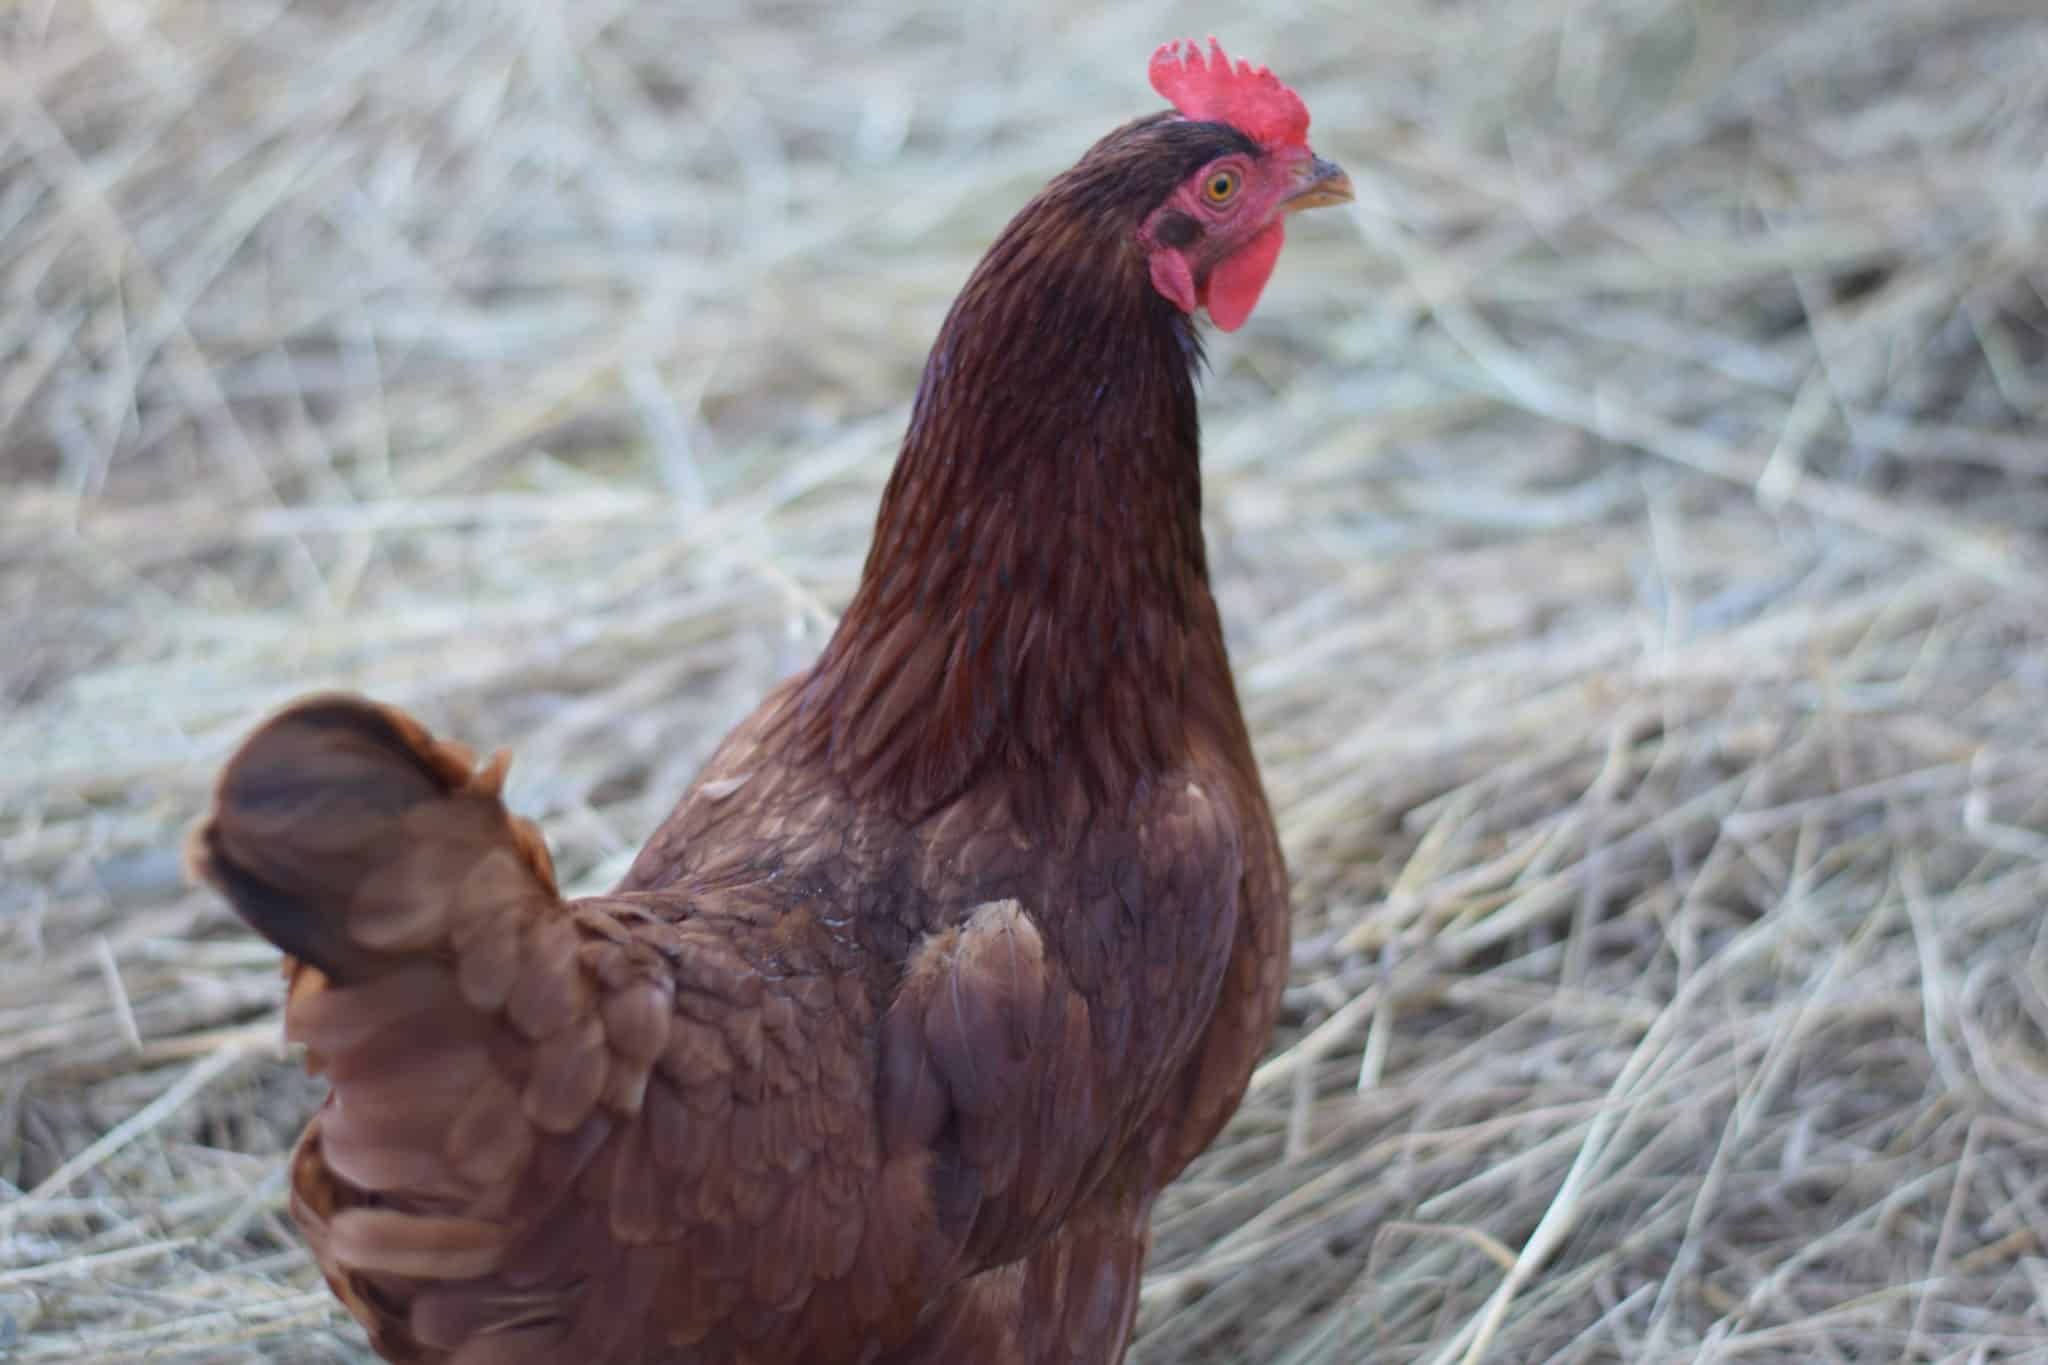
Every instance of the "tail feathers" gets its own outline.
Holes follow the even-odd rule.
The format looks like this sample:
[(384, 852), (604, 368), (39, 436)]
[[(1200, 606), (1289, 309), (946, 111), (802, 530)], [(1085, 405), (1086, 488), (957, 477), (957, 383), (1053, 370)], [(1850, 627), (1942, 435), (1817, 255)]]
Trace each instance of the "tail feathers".
[[(189, 845), (194, 873), (220, 889), (250, 926), (290, 954), (285, 1030), (332, 1083), (332, 1096), (303, 1134), (291, 1165), (291, 1209), (330, 1285), (387, 1360), (454, 1365), (531, 1365), (617, 1358), (616, 1339), (646, 1323), (673, 1249), (656, 1238), (678, 1207), (650, 1163), (620, 1165), (652, 1083), (676, 1017), (667, 961), (599, 905), (562, 902), (538, 833), (500, 802), (502, 757), (477, 770), (467, 750), (438, 741), (402, 713), (352, 698), (318, 697), (295, 704), (261, 726), (226, 765), (212, 810)], [(706, 1039), (691, 1054), (728, 1058), (726, 1034), (698, 1024)], [(774, 1044), (750, 1010), (734, 1026), (752, 1023), (757, 1054)], [(727, 1098), (730, 1078), (717, 1072), (703, 1092)], [(715, 978), (726, 959), (709, 958), (694, 980)], [(633, 1245), (619, 1235), (620, 1226), (645, 1230)]]
[(301, 700), (263, 724), (230, 760), (221, 778), (211, 813), (193, 834), (187, 853), (194, 875), (218, 888), (252, 929), (338, 985), (373, 979), (444, 945), (458, 949), (512, 906), (556, 897), (551, 863), (536, 829), (508, 814), (498, 797), (508, 761), (502, 753), (479, 771), (464, 747), (439, 741), (400, 711), (338, 694)]

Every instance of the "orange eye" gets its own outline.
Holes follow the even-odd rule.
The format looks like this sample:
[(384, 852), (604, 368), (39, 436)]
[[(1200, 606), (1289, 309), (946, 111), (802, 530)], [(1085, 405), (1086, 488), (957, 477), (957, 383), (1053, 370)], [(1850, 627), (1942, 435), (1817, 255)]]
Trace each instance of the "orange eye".
[(1203, 194), (1209, 203), (1219, 205), (1229, 202), (1238, 191), (1240, 182), (1238, 174), (1233, 170), (1218, 170), (1207, 177), (1203, 185)]

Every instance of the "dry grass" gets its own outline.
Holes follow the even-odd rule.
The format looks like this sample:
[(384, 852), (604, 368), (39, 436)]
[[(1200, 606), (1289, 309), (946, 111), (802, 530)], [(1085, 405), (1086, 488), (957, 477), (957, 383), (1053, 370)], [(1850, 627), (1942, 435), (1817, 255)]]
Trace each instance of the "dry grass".
[(274, 956), (181, 881), (176, 848), (220, 757), (263, 708), (316, 684), (364, 688), (472, 741), (516, 743), (515, 803), (544, 820), (572, 884), (604, 884), (728, 724), (812, 649), (847, 592), (928, 336), (979, 248), (1030, 190), (1148, 96), (1141, 64), (1159, 37), (1214, 27), (1305, 89), (1324, 149), (1356, 172), (1359, 210), (1301, 224), (1259, 319), (1217, 345), (1207, 401), (1212, 542), (1240, 671), (1297, 879), (1298, 961), (1285, 1025), (1238, 1121), (1162, 1208), (1137, 1357), (1145, 1361), (2048, 1361), (2048, 317), (2048, 14), (2037, 0), (1434, 0), (1268, 5), (1258, 21), (1132, 6), (970, 22), (943, 8), (521, 0), (0, 0), (0, 696), (0, 1358), (25, 1361), (365, 1361), (281, 1213), (279, 1155), (318, 1091), (278, 1054)]

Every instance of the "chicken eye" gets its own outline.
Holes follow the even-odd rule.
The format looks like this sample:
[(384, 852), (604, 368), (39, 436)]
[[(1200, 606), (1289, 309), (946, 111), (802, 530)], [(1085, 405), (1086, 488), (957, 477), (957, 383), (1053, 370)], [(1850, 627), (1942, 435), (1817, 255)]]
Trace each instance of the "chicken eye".
[(1240, 181), (1236, 172), (1229, 170), (1219, 170), (1206, 178), (1203, 187), (1203, 193), (1208, 202), (1214, 205), (1219, 205), (1229, 202), (1237, 193)]

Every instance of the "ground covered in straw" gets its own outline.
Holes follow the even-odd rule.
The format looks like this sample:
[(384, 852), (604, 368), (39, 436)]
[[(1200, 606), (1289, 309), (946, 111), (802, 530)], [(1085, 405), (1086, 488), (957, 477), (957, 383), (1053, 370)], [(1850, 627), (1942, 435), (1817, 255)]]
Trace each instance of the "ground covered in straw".
[(1360, 205), (1300, 222), (1259, 317), (1213, 347), (1206, 474), (1219, 593), (1296, 880), (1299, 947), (1284, 1026), (1237, 1122), (1161, 1209), (1136, 1358), (1166, 1361), (2048, 1361), (2048, 460), (2039, 425), (2048, 401), (2048, 14), (2037, 0), (1424, 0), (1263, 6), (1259, 20), (1096, 4), (968, 21), (944, 6), (452, 0), (10, 0), (0, 14), (0, 1359), (363, 1362), (368, 1353), (321, 1287), (282, 1213), (279, 1157), (319, 1092), (279, 1053), (275, 956), (182, 882), (177, 846), (224, 751), (264, 708), (318, 684), (370, 690), (466, 740), (515, 745), (514, 802), (544, 823), (573, 886), (605, 885), (727, 725), (812, 651), (848, 590), (927, 340), (978, 250), (1035, 186), (1150, 97), (1142, 64), (1161, 37), (1215, 27), (1305, 90), (1321, 149), (1354, 171)]

